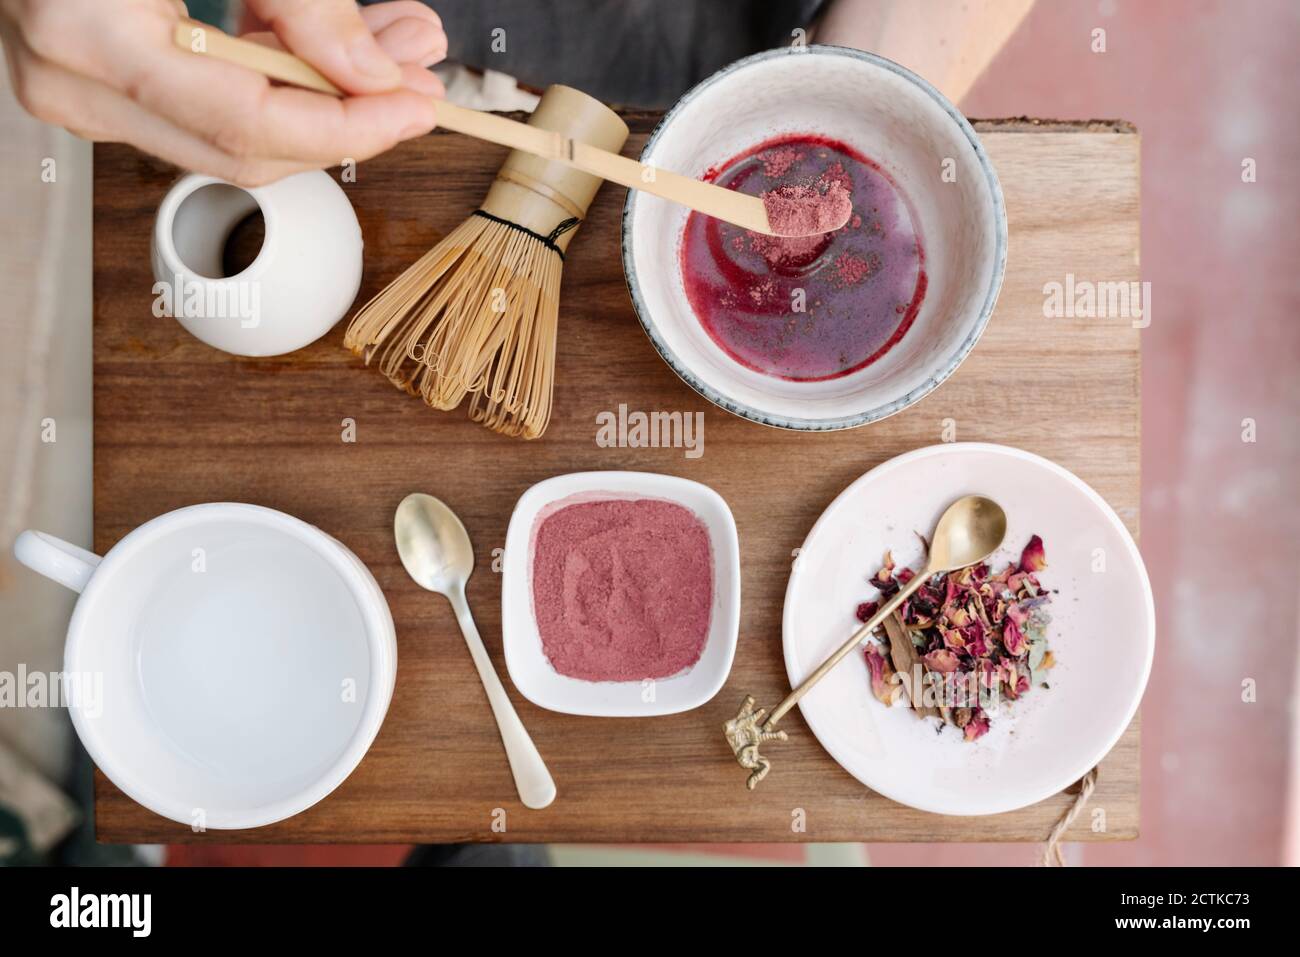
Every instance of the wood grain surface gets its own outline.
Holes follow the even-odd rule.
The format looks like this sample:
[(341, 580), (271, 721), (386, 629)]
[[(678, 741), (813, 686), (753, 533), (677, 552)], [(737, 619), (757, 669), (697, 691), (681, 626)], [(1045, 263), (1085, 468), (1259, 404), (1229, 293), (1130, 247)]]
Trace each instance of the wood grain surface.
[[(101, 555), (138, 524), (170, 509), (211, 500), (245, 501), (288, 511), (342, 540), (371, 568), (390, 602), (398, 632), (400, 670), (387, 720), (363, 763), (330, 797), (289, 821), (253, 831), (196, 833), (149, 813), (97, 774), (96, 820), (98, 839), (111, 842), (788, 841), (1039, 841), (1073, 799), (1068, 792), (1018, 812), (976, 819), (937, 816), (900, 806), (867, 790), (834, 763), (795, 711), (783, 722), (792, 739), (773, 751), (777, 770), (752, 794), (720, 733), (746, 691), (774, 704), (788, 691), (781, 651), (781, 607), (792, 555), (820, 513), (855, 477), (894, 455), (941, 441), (949, 419), (958, 439), (1013, 444), (1057, 461), (1091, 484), (1137, 534), (1139, 491), (1139, 333), (1127, 319), (1045, 319), (1043, 285), (1067, 276), (1112, 282), (1138, 279), (1139, 137), (1125, 124), (1036, 124), (1030, 121), (986, 121), (977, 125), (1002, 181), (1010, 224), (1008, 268), (997, 311), (976, 350), (944, 387), (900, 415), (855, 431), (803, 435), (765, 428), (722, 412), (686, 387), (655, 353), (636, 320), (625, 288), (618, 249), (623, 189), (604, 187), (565, 264), (554, 420), (544, 438), (531, 444), (491, 434), (459, 413), (437, 413), (399, 392), (341, 348), (342, 324), (315, 345), (286, 357), (254, 360), (228, 356), (200, 344), (171, 319), (153, 317), (148, 243), (153, 212), (177, 171), (124, 146), (100, 145), (95, 150), (94, 281), (94, 545)], [(474, 540), (478, 565), (468, 591), (482, 632), (502, 676), (498, 575), (492, 566), (515, 501), (531, 483), (584, 468), (653, 470), (696, 479), (714, 487), (732, 506), (740, 532), (744, 602), (739, 645), (729, 682), (718, 696), (695, 712), (643, 720), (582, 718), (546, 712), (509, 691), (556, 779), (560, 797), (545, 811), (520, 806), (485, 698), (446, 602), (417, 588), (400, 566), (391, 535), (394, 506), (411, 490), (435, 493), (460, 513)], [(485, 193), (505, 151), (437, 132), (361, 166), (348, 190), (367, 240), (363, 302), (464, 218)], [(596, 415), (622, 403), (630, 409), (705, 413), (704, 455), (688, 460), (681, 449), (598, 448)], [(1077, 841), (1134, 838), (1138, 827), (1138, 730), (1136, 720), (1103, 763), (1091, 807), (1105, 810), (1103, 831), (1084, 813), (1067, 836)], [(637, 154), (656, 117), (632, 113), (628, 155)], [(356, 422), (356, 443), (341, 441), (345, 417)]]

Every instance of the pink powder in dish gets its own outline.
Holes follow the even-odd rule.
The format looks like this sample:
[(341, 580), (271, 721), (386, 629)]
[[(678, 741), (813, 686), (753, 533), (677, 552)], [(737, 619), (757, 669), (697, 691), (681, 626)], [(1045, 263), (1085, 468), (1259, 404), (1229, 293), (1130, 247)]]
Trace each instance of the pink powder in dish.
[(675, 503), (652, 499), (590, 501), (566, 506), (541, 519), (534, 533), (532, 576), (533, 605), (544, 653), (558, 673), (588, 681), (631, 681), (672, 676), (696, 664), (707, 640), (713, 604), (713, 561), (708, 529), (689, 509)]

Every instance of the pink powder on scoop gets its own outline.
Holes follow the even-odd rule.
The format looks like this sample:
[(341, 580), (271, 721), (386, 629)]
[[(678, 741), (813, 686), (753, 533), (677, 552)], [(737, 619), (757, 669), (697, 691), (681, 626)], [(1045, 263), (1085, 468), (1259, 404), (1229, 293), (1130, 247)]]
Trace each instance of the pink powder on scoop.
[(852, 211), (852, 197), (842, 181), (826, 182), (824, 192), (813, 186), (785, 184), (763, 193), (762, 198), (770, 228), (776, 235), (790, 237), (806, 237), (834, 231), (846, 223)]
[(713, 561), (708, 529), (689, 509), (671, 502), (649, 499), (582, 502), (564, 507), (542, 519), (535, 531), (532, 572), (533, 603), (544, 653), (558, 673), (589, 681), (631, 681), (672, 676), (696, 664), (708, 636), (713, 600)]

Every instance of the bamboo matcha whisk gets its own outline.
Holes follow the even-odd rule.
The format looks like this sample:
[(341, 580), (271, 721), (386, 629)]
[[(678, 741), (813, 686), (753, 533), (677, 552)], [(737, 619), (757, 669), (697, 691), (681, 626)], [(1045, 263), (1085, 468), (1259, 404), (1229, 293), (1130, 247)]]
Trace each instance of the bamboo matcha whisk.
[[(454, 409), (468, 397), (470, 417), (501, 433), (532, 439), (544, 433), (551, 411), (561, 275), (565, 253), (602, 180), (557, 161), (514, 150), (507, 158), (481, 207), (366, 305), (351, 320), (343, 344), (377, 366), (392, 382), (437, 409)], [(622, 120), (599, 101), (567, 86), (549, 87), (527, 123), (617, 153), (629, 133)]]

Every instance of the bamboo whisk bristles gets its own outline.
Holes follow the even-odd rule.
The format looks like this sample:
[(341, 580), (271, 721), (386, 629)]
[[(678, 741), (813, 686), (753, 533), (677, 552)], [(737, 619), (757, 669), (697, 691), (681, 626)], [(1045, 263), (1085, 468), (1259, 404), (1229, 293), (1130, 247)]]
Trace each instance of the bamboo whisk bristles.
[(451, 410), (470, 396), (469, 417), (503, 434), (535, 440), (545, 431), (551, 412), (562, 258), (533, 234), (476, 214), (465, 221), (361, 309), (350, 322), (343, 344), (370, 364), (377, 357), (379, 370), (394, 384), (438, 409)]

